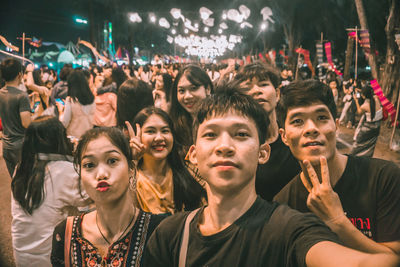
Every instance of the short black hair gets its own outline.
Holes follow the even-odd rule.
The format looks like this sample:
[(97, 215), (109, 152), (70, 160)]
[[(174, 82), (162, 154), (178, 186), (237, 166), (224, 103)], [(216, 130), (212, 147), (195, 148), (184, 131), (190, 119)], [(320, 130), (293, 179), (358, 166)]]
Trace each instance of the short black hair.
[(2, 78), (7, 82), (13, 81), (18, 75), (19, 74), (23, 72), (23, 67), (21, 63), (17, 60), (13, 58), (6, 58), (0, 65), (0, 73)]
[(245, 65), (239, 69), (238, 73), (237, 74), (234, 79), (236, 81), (240, 83), (250, 79), (256, 78), (260, 81), (270, 80), (275, 89), (279, 88), (280, 82), (280, 77), (279, 73), (276, 68), (268, 64), (258, 61), (253, 63)]
[(288, 110), (294, 107), (309, 106), (317, 103), (321, 103), (327, 106), (334, 120), (337, 116), (337, 110), (332, 91), (327, 85), (319, 81), (311, 79), (302, 81), (298, 81), (290, 83), (281, 94), (280, 99), (276, 108), (278, 123), (281, 128), (284, 128), (286, 118)]
[(254, 121), (257, 129), (260, 144), (263, 144), (269, 136), (268, 135), (267, 131), (269, 124), (269, 119), (268, 115), (261, 105), (256, 102), (253, 98), (240, 92), (240, 89), (237, 83), (228, 83), (217, 86), (215, 94), (203, 99), (199, 106), (197, 113), (194, 119), (194, 123), (193, 140), (196, 141), (198, 128), (201, 123), (210, 118), (227, 114), (231, 112), (242, 115)]

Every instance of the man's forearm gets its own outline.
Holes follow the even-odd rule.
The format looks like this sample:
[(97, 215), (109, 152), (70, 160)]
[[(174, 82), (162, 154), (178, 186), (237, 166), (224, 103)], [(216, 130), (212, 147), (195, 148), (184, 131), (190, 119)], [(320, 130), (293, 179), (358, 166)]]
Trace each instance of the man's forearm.
[(343, 217), (333, 223), (328, 224), (332, 231), (336, 233), (346, 246), (361, 251), (369, 253), (396, 253), (392, 249), (386, 246), (376, 242), (362, 234), (350, 221), (347, 217), (343, 216)]

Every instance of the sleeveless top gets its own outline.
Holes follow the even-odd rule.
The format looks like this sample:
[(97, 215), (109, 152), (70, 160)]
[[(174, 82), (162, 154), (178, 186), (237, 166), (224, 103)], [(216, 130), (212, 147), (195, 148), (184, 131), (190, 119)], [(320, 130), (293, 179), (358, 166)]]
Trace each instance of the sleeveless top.
[(380, 109), (375, 112), (375, 116), (372, 120), (371, 117), (371, 113), (367, 112), (365, 113), (366, 121), (367, 122), (375, 122), (379, 121), (383, 119), (383, 112), (381, 107)]

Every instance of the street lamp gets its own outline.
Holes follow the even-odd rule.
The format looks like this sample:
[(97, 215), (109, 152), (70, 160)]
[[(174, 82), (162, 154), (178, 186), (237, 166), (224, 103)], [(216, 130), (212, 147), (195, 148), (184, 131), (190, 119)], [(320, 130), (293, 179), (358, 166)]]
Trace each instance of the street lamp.
[(260, 27), (262, 31), (265, 31), (267, 28), (267, 24), (266, 23), (262, 23)]

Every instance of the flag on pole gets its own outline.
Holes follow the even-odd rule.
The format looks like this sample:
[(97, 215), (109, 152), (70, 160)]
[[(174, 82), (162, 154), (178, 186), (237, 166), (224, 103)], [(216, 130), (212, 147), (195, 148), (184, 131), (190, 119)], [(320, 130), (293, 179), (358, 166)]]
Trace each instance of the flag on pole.
[(329, 64), (337, 75), (342, 76), (343, 76), (343, 72), (342, 74), (339, 70), (338, 71), (335, 67), (332, 60), (331, 44), (330, 42), (326, 42), (325, 45), (325, 51), (327, 59), (327, 60)]
[(366, 56), (369, 56), (370, 52), (371, 52), (370, 39), (368, 30), (361, 30), (360, 33), (360, 45), (363, 49)]
[(323, 44), (321, 43), (316, 43), (316, 44), (317, 60), (318, 64), (322, 64), (323, 62)]
[(40, 39), (40, 40), (35, 37), (33, 37), (32, 40), (28, 40), (28, 43), (33, 46), (38, 48), (38, 47), (42, 46), (42, 39)]
[(395, 120), (396, 112), (396, 111), (393, 104), (387, 99), (382, 90), (376, 79), (370, 81), (371, 86), (378, 97), (382, 105), (382, 106), (388, 113), (391, 117), (391, 123), (393, 124)]
[(304, 57), (305, 63), (309, 66), (307, 67), (311, 70), (313, 77), (315, 74), (310, 58), (310, 52), (308, 50), (301, 48), (297, 48), (295, 51), (298, 53), (303, 55)]
[(122, 51), (120, 46), (119, 46), (115, 54), (115, 58), (120, 59), (122, 59)]

